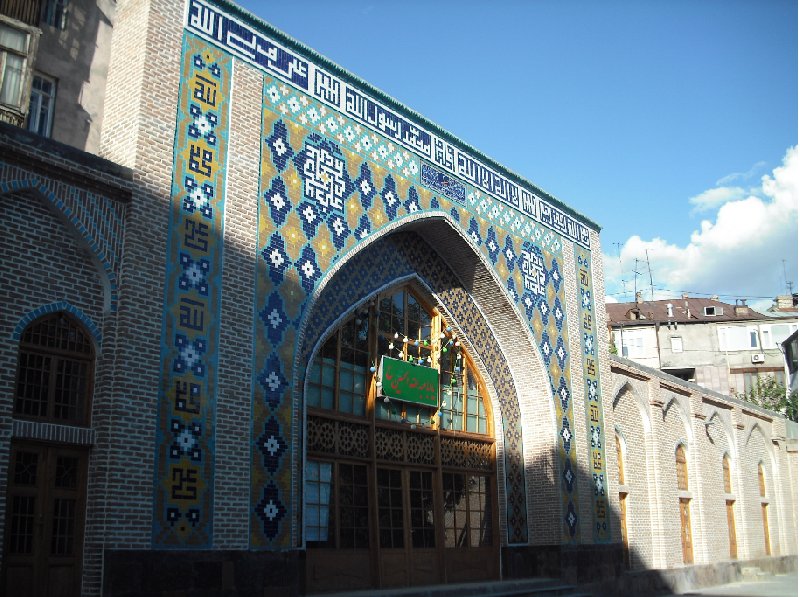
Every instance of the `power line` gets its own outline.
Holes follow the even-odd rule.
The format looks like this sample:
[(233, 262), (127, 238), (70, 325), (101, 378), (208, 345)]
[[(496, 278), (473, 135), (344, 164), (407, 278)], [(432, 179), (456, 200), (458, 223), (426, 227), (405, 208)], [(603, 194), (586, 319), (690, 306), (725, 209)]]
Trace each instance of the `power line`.
[[(734, 298), (753, 299), (774, 299), (776, 296), (762, 296), (754, 295), (732, 294), (711, 293), (705, 292), (698, 292), (686, 290), (674, 290), (663, 288), (658, 288), (659, 291), (680, 294), (685, 294), (699, 296), (714, 296)], [(606, 293), (610, 296), (614, 296), (628, 294), (625, 292), (622, 291), (614, 293)]]

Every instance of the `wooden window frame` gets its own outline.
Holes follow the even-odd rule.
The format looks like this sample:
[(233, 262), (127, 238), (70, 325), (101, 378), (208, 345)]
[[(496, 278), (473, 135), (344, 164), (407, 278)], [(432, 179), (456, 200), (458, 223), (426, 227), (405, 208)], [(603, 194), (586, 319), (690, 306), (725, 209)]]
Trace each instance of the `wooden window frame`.
[(688, 460), (686, 454), (686, 450), (683, 444), (679, 444), (675, 451), (676, 474), (677, 480), (677, 488), (681, 491), (689, 491)]
[[(39, 318), (29, 324), (22, 333), (18, 349), (17, 369), (16, 374), (13, 413), (14, 418), (67, 425), (90, 426), (92, 401), (94, 385), (95, 347), (90, 334), (80, 321), (65, 312), (57, 312)], [(20, 395), (24, 388), (23, 378), (31, 369), (27, 366), (28, 359), (40, 357), (43, 362), (47, 361), (45, 409), (45, 415), (26, 413), (19, 402), (26, 400)], [(76, 396), (76, 415), (72, 417), (59, 417), (55, 415), (59, 387), (58, 382), (61, 364), (80, 365), (85, 367), (82, 377), (81, 395)], [(88, 348), (81, 352), (57, 346), (49, 346), (31, 339), (37, 330), (52, 323), (58, 326), (72, 326), (72, 331), (83, 336), (80, 341)], [(45, 378), (43, 365), (41, 380)]]
[[(418, 574), (432, 582), (447, 582), (465, 562), (485, 562), (490, 575), (499, 575), (501, 533), (499, 527), (498, 481), (492, 407), (482, 376), (448, 322), (413, 283), (390, 288), (352, 310), (319, 345), (314, 360), (341, 355), (341, 329), (356, 317), (368, 320), (369, 369), (366, 375), (366, 399), (364, 415), (339, 411), (338, 365), (329, 364), (334, 370), (333, 378), (328, 372), (327, 403), (323, 394), (308, 395), (322, 385), (322, 370), (313, 362), (309, 365), (306, 386), (306, 422), (309, 428), (306, 440), (306, 462), (329, 463), (332, 471), (327, 535), (320, 533), (313, 517), (311, 532), (316, 536), (327, 536), (327, 541), (314, 541), (304, 532), (303, 536), (308, 555), (307, 582), (316, 589), (395, 586), (405, 574)], [(439, 357), (443, 344), (448, 344), (449, 355), (457, 345), (462, 355), (460, 380), (466, 381), (469, 370), (474, 376), (479, 399), (486, 420), (485, 433), (466, 432), (466, 415), (459, 430), (441, 428), (437, 409), (388, 398), (393, 409), (400, 409), (402, 416), (387, 418), (378, 411), (386, 404), (377, 382), (379, 359), (393, 342), (393, 358), (431, 358), (431, 365), (440, 368)], [(369, 504), (369, 548), (343, 546), (341, 539), (340, 469), (344, 465), (366, 466)], [(475, 488), (480, 487), (480, 509), (467, 517), (470, 527), (457, 530), (470, 535), (463, 547), (445, 548), (444, 479), (453, 474), (462, 476), (467, 484), (471, 478), (480, 477)], [(394, 540), (381, 546), (381, 508), (379, 470), (399, 470), (402, 476), (403, 546)], [(430, 316), (431, 333), (421, 355), (414, 343), (406, 341), (409, 296)], [(389, 326), (379, 323), (381, 299), (394, 297), (399, 307), (402, 292), (403, 319), (389, 319)], [(464, 571), (464, 578), (480, 578), (482, 567)], [(394, 510), (399, 523), (400, 501), (384, 509)], [(461, 505), (467, 504), (470, 492), (463, 493)], [(314, 504), (304, 498), (304, 509), (312, 508)], [(316, 488), (308, 487), (313, 499)], [(420, 413), (420, 420), (409, 415)], [(437, 377), (441, 387), (443, 374)], [(428, 319), (421, 317), (424, 328)], [(395, 525), (395, 536), (401, 530)]]
[[(391, 399), (392, 411), (388, 418), (380, 415), (381, 406), (378, 402), (377, 367), (383, 355), (406, 360), (410, 357), (430, 362), (426, 365), (440, 369), (440, 388), (460, 388), (463, 402), (459, 428), (446, 427), (446, 431), (484, 436), (494, 436), (494, 424), (491, 406), (485, 383), (475, 363), (442, 315), (412, 285), (402, 285), (381, 293), (368, 303), (359, 307), (338, 325), (320, 346), (309, 371), (307, 386), (320, 395), (317, 402), (308, 404), (307, 412), (329, 417), (357, 418), (361, 420), (374, 418), (382, 422), (399, 421), (404, 423), (430, 426), (439, 430), (446, 411), (453, 411), (452, 394), (440, 396), (440, 404), (445, 401), (446, 407), (423, 407)], [(365, 395), (363, 414), (352, 409), (342, 411), (342, 389), (340, 382), (343, 364), (342, 357), (344, 331), (350, 324), (366, 326), (366, 358), (366, 369), (363, 384)], [(385, 299), (393, 306), (395, 297), (402, 292), (402, 318), (399, 329), (381, 329), (381, 314), (386, 312), (381, 305)], [(422, 344), (420, 334), (427, 321), (420, 317), (417, 338), (407, 336), (412, 328), (409, 310), (411, 298), (430, 318), (431, 340), (427, 346)], [(449, 371), (441, 372), (440, 359), (445, 346), (452, 354), (456, 349), (461, 356), (461, 365), (457, 377)], [(475, 380), (479, 400), (476, 404), (477, 412), (470, 412), (467, 390), (470, 376)], [(334, 360), (332, 386), (325, 385), (323, 368), (331, 364), (323, 362), (322, 358)], [(331, 407), (324, 406), (323, 392), (332, 392)], [(476, 431), (468, 431), (470, 416), (475, 418)], [(457, 379), (454, 385), (444, 383), (451, 375)], [(381, 350), (381, 345), (394, 348)], [(426, 421), (425, 411), (430, 414)], [(486, 431), (479, 431), (483, 425)]]
[[(56, 103), (57, 87), (57, 79), (36, 71), (32, 78), (31, 90), (26, 125), (26, 129), (43, 137), (51, 138)], [(51, 85), (51, 91), (46, 92), (41, 88), (43, 82)]]
[(724, 491), (727, 495), (732, 493), (732, 487), (730, 465), (730, 459), (727, 455), (723, 455), (722, 464), (723, 486)]

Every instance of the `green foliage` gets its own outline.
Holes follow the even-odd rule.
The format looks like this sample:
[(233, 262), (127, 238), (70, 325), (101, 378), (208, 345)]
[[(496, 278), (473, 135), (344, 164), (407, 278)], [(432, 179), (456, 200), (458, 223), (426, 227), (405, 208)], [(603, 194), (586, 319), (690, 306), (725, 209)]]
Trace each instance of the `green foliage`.
[(798, 418), (798, 393), (796, 390), (787, 396), (786, 388), (784, 384), (776, 380), (774, 376), (770, 375), (758, 376), (756, 383), (748, 392), (738, 394), (737, 398), (751, 403), (761, 407), (785, 414), (792, 421), (797, 422)]

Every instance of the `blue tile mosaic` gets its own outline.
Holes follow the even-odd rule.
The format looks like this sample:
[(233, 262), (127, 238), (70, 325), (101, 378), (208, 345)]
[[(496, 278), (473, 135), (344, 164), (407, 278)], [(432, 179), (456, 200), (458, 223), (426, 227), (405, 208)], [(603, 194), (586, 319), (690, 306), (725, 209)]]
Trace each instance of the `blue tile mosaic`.
[(167, 238), (167, 263), (161, 357), (164, 373), (160, 387), (156, 438), (152, 543), (157, 548), (210, 548), (213, 540), (214, 428), (221, 286), (223, 222), (231, 57), (194, 36), (184, 35), (182, 69), (173, 171), (172, 208)]

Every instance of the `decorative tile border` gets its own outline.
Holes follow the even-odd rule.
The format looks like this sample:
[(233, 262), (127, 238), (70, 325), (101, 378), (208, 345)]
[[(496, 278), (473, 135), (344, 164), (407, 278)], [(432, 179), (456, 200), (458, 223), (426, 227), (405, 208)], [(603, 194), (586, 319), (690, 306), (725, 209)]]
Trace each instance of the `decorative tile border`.
[(436, 166), (492, 196), (505, 205), (567, 238), (584, 246), (589, 247), (589, 227), (542, 197), (543, 193), (526, 184), (517, 183), (516, 178), (489, 165), (475, 152), (465, 150), (413, 120), (387, 107), (343, 78), (304, 58), (284, 45), (210, 3), (203, 0), (189, 0), (185, 22), (186, 28), (272, 76), (277, 77), (383, 137), (430, 161)]
[(589, 459), (593, 485), (593, 516), (594, 520), (593, 537), (596, 543), (610, 542), (611, 538), (609, 510), (608, 485), (606, 473), (605, 440), (598, 353), (596, 320), (593, 310), (595, 304), (591, 270), (591, 255), (587, 250), (576, 246), (575, 253), (578, 288), (579, 292), (578, 301), (582, 333), (583, 363), (586, 397), (586, 422), (588, 433)]
[(214, 429), (218, 355), (223, 237), (225, 174), (232, 65), (232, 57), (187, 33), (183, 40), (181, 82), (173, 168), (172, 205), (168, 235), (165, 304), (161, 356), (162, 370), (156, 438), (153, 546), (160, 548), (207, 548), (212, 546), (212, 515), (214, 476)]
[[(272, 109), (287, 97), (299, 106), (311, 106), (313, 100), (267, 76), (264, 81), (261, 172), (258, 225), (254, 339), (253, 457), (251, 542), (257, 548), (294, 546), (299, 518), (298, 486), (292, 472), (301, 449), (299, 414), (303, 405), (295, 400), (302, 387), (303, 364), (309, 355), (298, 353), (307, 321), (313, 326), (319, 315), (309, 307), (319, 304), (320, 283), (329, 279), (350, 258), (357, 258), (359, 247), (395, 229), (405, 221), (431, 217), (449, 219), (489, 267), (498, 273), (507, 295), (529, 322), (546, 365), (556, 402), (560, 439), (560, 472), (567, 481), (563, 484), (564, 516), (570, 522), (563, 535), (566, 542), (576, 541), (577, 518), (575, 473), (577, 466), (573, 440), (574, 424), (572, 412), (564, 287), (560, 257), (513, 233), (526, 227), (512, 220), (508, 228), (491, 222), (478, 192), (470, 192), (464, 206), (446, 196), (438, 196), (407, 178), (321, 135), (308, 118), (304, 124), (283, 117), (290, 112)], [(510, 542), (527, 542), (521, 421), (508, 410), (504, 417)], [(560, 242), (555, 234), (537, 228), (532, 235), (543, 243)], [(375, 134), (369, 139), (378, 145), (388, 142)], [(372, 244), (366, 254), (375, 259)]]
[[(302, 337), (323, 283), (364, 245), (409, 219), (447, 216), (504, 284), (503, 290), (530, 326), (549, 377), (556, 410), (564, 543), (578, 541), (577, 472), (567, 332), (561, 251), (566, 243), (589, 247), (589, 226), (544, 193), (313, 53), (252, 19), (235, 6), (218, 7), (203, 0), (188, 0), (184, 26), (212, 44), (264, 72), (254, 331), (251, 526), (251, 545), (255, 548), (291, 548), (299, 544), (300, 496), (298, 457), (302, 447), (300, 412), (296, 399), (302, 380), (298, 358)], [(522, 467), (521, 432), (509, 416), (504, 420), (520, 442), (506, 441)], [(527, 540), (509, 520), (511, 542)], [(505, 488), (511, 501), (515, 482), (508, 477)]]

